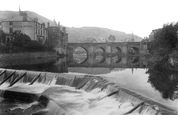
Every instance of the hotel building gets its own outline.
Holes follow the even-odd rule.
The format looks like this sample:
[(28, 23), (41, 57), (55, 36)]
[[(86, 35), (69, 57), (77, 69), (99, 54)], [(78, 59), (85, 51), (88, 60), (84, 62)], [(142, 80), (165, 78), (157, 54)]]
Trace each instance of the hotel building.
[[(28, 35), (31, 39), (32, 40), (40, 42), (44, 44), (45, 43), (47, 44), (55, 49), (57, 53), (62, 54), (66, 54), (66, 51), (68, 39), (68, 35), (66, 32), (66, 31), (65, 27), (60, 27), (60, 26), (59, 22), (58, 25), (55, 20), (52, 21), (47, 23), (47, 27), (45, 24), (47, 22), (43, 23), (39, 23), (37, 18), (32, 18), (28, 16), (26, 12), (23, 12), (19, 10), (19, 16), (14, 17), (10, 19), (2, 20), (0, 24), (0, 27), (3, 32), (6, 33), (6, 40), (4, 41), (8, 41), (12, 42), (14, 38), (13, 37), (13, 33), (17, 31), (25, 34)], [(0, 43), (2, 41), (1, 39)]]
[(21, 12), (20, 10), (20, 15), (16, 17), (13, 17), (13, 18), (1, 21), (1, 27), (4, 32), (7, 33), (11, 34), (15, 32), (16, 31), (21, 31), (21, 33), (23, 33), (27, 35), (31, 38), (31, 40), (39, 41), (43, 43), (44, 43), (47, 38), (47, 32), (45, 28), (45, 24), (43, 22), (42, 24), (38, 22), (38, 19), (36, 18), (33, 19), (29, 17), (28, 16), (26, 12)]

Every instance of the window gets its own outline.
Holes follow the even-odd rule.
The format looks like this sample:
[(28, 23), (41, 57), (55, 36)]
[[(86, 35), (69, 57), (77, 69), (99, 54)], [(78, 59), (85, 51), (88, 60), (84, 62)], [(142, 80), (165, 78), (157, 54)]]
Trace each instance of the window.
[(36, 35), (37, 33), (37, 23), (35, 23)]
[(13, 22), (11, 21), (10, 20), (9, 25), (13, 25)]
[(13, 28), (11, 26), (9, 29), (9, 33), (13, 33)]
[(55, 34), (52, 34), (52, 38), (55, 38)]
[(41, 24), (41, 33), (40, 31), (41, 34), (39, 35), (43, 35), (43, 26)]
[(53, 33), (56, 33), (57, 31), (54, 27), (52, 30)]

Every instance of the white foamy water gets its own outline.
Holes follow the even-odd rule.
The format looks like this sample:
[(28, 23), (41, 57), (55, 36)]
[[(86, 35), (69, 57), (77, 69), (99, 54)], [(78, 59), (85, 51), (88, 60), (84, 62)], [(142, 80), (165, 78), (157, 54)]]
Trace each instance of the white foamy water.
[[(56, 102), (61, 108), (65, 110), (66, 114), (67, 115), (123, 115), (127, 112), (133, 108), (133, 106), (130, 102), (122, 103), (118, 102), (115, 98), (109, 97), (107, 97), (102, 99), (100, 99), (106, 95), (104, 92), (100, 92), (99, 89), (96, 89), (90, 92), (86, 92), (82, 90), (76, 90), (75, 88), (67, 86), (54, 86), (47, 89), (47, 90), (43, 92), (43, 95), (47, 95), (48, 96)], [(131, 114), (128, 115), (148, 115), (145, 113), (139, 114), (138, 111), (136, 111)]]
[[(87, 92), (83, 90), (78, 90), (73, 87), (66, 86), (62, 85), (52, 85), (36, 84), (29, 86), (28, 83), (26, 84), (17, 84), (12, 87), (8, 88), (6, 87), (10, 84), (4, 84), (0, 89), (7, 89), (9, 90), (36, 93), (40, 93), (43, 95), (50, 97), (51, 100), (49, 102), (46, 108), (42, 108), (38, 110), (34, 111), (35, 112), (39, 114), (45, 113), (47, 115), (123, 115), (127, 112), (131, 110), (134, 106), (129, 102), (122, 103), (111, 97), (105, 97), (107, 94), (105, 92), (101, 92), (99, 88), (93, 90), (89, 92)], [(35, 108), (35, 106), (39, 104), (40, 103), (36, 102), (36, 101), (30, 104), (17, 104), (9, 109), (14, 110), (19, 108), (24, 110), (23, 111), (31, 107)], [(127, 115), (152, 115), (145, 111), (140, 114), (138, 113), (138, 109), (132, 113)]]
[(29, 83), (24, 83), (26, 84), (22, 83), (17, 83), (13, 85), (15, 86), (9, 87), (8, 88), (9, 84), (10, 83), (4, 83), (0, 86), (0, 90), (5, 90), (16, 91), (20, 92), (33, 93), (39, 93), (40, 94), (41, 93), (50, 87), (49, 85), (42, 84), (36, 83), (32, 85), (29, 85)]

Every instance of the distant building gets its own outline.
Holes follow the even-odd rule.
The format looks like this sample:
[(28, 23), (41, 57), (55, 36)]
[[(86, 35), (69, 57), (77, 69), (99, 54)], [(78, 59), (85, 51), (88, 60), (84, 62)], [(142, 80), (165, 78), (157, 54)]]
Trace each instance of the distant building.
[(28, 16), (26, 12), (22, 12), (19, 7), (19, 16), (11, 18), (11, 19), (2, 20), (0, 23), (0, 28), (6, 35), (5, 41), (0, 39), (0, 42), (4, 42), (5, 44), (9, 42), (13, 42), (14, 36), (13, 38), (13, 33), (18, 32), (24, 33), (24, 34), (28, 35), (31, 39), (32, 40), (47, 44), (55, 49), (57, 53), (62, 54), (66, 54), (67, 48), (68, 39), (68, 35), (66, 32), (66, 28), (64, 27), (60, 27), (60, 23), (57, 24), (55, 20), (54, 20), (50, 23), (49, 21), (47, 25), (45, 25), (46, 21), (45, 23), (40, 23), (37, 18), (32, 18)]
[(20, 31), (25, 34), (29, 36), (31, 39), (32, 40), (39, 41), (43, 43), (44, 43), (47, 38), (47, 32), (45, 28), (45, 24), (43, 23), (39, 23), (37, 18), (31, 19), (33, 18), (28, 17), (27, 13), (25, 12), (19, 11), (19, 16), (11, 18), (12, 19), (2, 20), (1, 22), (1, 26), (2, 30), (6, 33), (11, 34), (16, 31)]
[(52, 46), (57, 52), (57, 53), (62, 54), (66, 54), (67, 49), (68, 37), (68, 33), (67, 35), (65, 27), (62, 27), (61, 29), (60, 24), (59, 22), (58, 25), (54, 19), (53, 22), (50, 24), (48, 21), (48, 25), (47, 29), (48, 33), (48, 37), (47, 41), (48, 45)]

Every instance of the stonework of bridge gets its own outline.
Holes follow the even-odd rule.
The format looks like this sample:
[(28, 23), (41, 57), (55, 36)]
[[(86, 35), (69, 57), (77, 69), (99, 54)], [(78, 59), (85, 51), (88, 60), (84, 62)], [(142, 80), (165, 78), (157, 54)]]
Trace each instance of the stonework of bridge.
[[(112, 42), (108, 43), (69, 43), (68, 46), (68, 64), (69, 66), (88, 67), (123, 67), (133, 67), (138, 68), (144, 66), (144, 65), (141, 61), (140, 55), (145, 53), (148, 50), (145, 48), (145, 44), (140, 42), (117, 42), (111, 43)], [(78, 54), (75, 54), (75, 50), (79, 47), (80, 47), (84, 49), (86, 53), (87, 54), (83, 53), (82, 55)], [(76, 57), (80, 58), (82, 56), (86, 58), (81, 62), (79, 63), (77, 59), (75, 59)], [(103, 52), (101, 52), (97, 53), (98, 49)], [(100, 56), (100, 59), (98, 59), (98, 56)], [(76, 56), (79, 55), (81, 56)]]
[(134, 54), (135, 55), (139, 55), (143, 53), (145, 53), (146, 50), (144, 46), (146, 45), (140, 42), (109, 42), (107, 43), (68, 43), (68, 47), (67, 51), (68, 53), (66, 54), (70, 55), (74, 55), (73, 54), (78, 47), (80, 47), (84, 49), (87, 53), (87, 55), (95, 55), (97, 49), (101, 49), (103, 51), (103, 55), (107, 56), (110, 55), (108, 56), (121, 55), (130, 55)]

